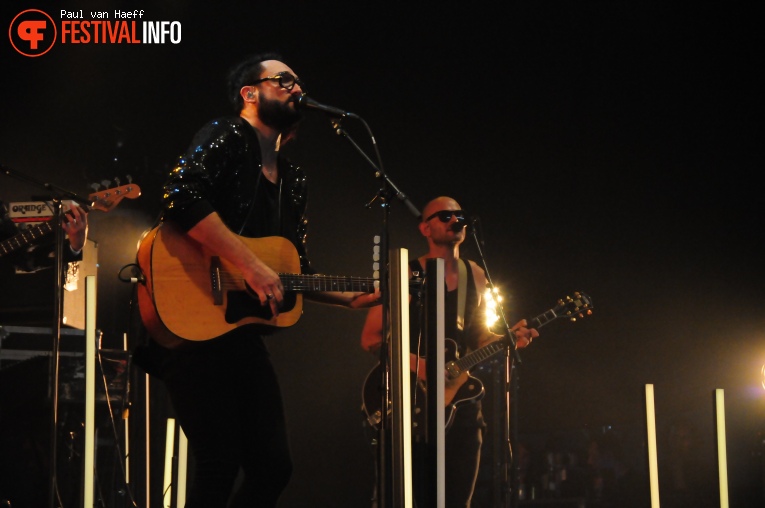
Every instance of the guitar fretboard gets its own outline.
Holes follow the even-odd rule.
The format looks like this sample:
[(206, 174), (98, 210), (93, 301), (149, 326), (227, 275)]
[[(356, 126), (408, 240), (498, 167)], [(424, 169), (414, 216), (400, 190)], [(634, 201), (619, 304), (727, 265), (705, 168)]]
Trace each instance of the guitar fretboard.
[[(508, 345), (507, 340), (498, 340), (468, 354), (461, 358), (450, 363), (447, 367), (447, 371), (450, 372), (450, 377), (456, 378), (462, 372), (468, 370), (479, 363), (504, 350)], [(563, 316), (558, 315), (553, 308), (543, 313), (529, 321), (529, 327), (540, 328), (550, 322)]]
[[(379, 286), (379, 280), (372, 278), (340, 276), (296, 274), (278, 273), (279, 276), (286, 290), (297, 291), (343, 291), (362, 292), (373, 293)], [(409, 281), (409, 289), (415, 291), (422, 289), (422, 281), (417, 279), (413, 279)]]
[(53, 232), (53, 227), (50, 222), (44, 222), (25, 230), (18, 234), (10, 238), (0, 242), (0, 257), (11, 253), (31, 243), (44, 236)]
[(378, 280), (370, 278), (323, 275), (287, 274), (278, 274), (286, 290), (299, 291), (341, 291), (364, 292), (372, 293), (379, 284)]

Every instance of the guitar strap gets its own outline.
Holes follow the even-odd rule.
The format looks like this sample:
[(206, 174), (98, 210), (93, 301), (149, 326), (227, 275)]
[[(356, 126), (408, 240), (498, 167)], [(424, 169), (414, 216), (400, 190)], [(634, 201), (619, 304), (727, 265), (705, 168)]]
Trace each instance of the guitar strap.
[[(458, 261), (458, 276), (457, 299), (457, 304), (456, 327), (459, 332), (463, 332), (464, 330), (466, 300), (467, 296), (467, 278), (468, 280), (467, 268), (468, 262), (460, 259)], [(409, 263), (414, 275), (415, 274), (422, 274), (422, 268), (417, 259)]]
[(464, 331), (464, 319), (467, 291), (466, 284), (467, 286), (467, 262), (460, 259), (458, 263), (458, 282), (457, 295), (458, 299), (457, 306), (457, 323), (456, 321), (457, 328), (460, 332)]

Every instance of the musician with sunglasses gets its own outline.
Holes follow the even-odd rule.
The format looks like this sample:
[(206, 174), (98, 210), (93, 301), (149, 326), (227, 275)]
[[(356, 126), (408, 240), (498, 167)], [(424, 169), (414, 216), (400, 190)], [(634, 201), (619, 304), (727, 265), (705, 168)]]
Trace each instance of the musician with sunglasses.
[[(427, 253), (409, 262), (410, 277), (424, 278), (427, 259), (443, 258), (446, 289), (445, 300), (445, 337), (455, 340), (461, 355), (503, 338), (490, 330), (484, 320), (486, 304), (483, 296), (488, 283), (484, 270), (474, 262), (460, 258), (460, 246), (466, 238), (466, 217), (459, 204), (452, 197), (442, 196), (434, 199), (425, 206), (418, 229), (429, 245)], [(446, 468), (445, 495), (447, 507), (470, 507), (478, 471), (482, 439), (485, 427), (479, 402), (460, 405), (446, 435), (445, 446)], [(412, 372), (424, 382), (427, 356), (420, 327), (422, 302), (415, 298), (410, 298), (410, 364)], [(370, 309), (361, 336), (361, 347), (377, 355), (382, 342), (383, 308), (375, 307)], [(414, 438), (413, 445), (415, 499), (420, 508), (426, 506), (422, 496), (421, 479), (418, 473), (424, 470), (425, 449), (423, 439)], [(526, 320), (521, 320), (512, 327), (518, 348), (526, 347), (539, 334), (537, 330), (526, 328)], [(465, 287), (463, 314), (459, 310), (459, 286)]]
[[(275, 236), (287, 239), (298, 253), (301, 273), (315, 273), (307, 257), (306, 240), (307, 178), (302, 169), (292, 164), (279, 149), (294, 136), (302, 115), (295, 102), (305, 93), (304, 84), (276, 53), (253, 56), (232, 69), (228, 78), (229, 97), (237, 114), (213, 120), (202, 127), (170, 173), (164, 187), (162, 219), (158, 234), (187, 246), (196, 246), (236, 267), (251, 293), (247, 304), (271, 310), (269, 315), (278, 316), (287, 293), (280, 277), (245, 240)], [(135, 362), (147, 371), (163, 380), (193, 456), (195, 474), (188, 493), (186, 507), (274, 507), (292, 475), (292, 465), (279, 383), (258, 323), (248, 322), (209, 340), (193, 341), (183, 337), (169, 337), (151, 330), (152, 324), (141, 311), (151, 336), (147, 344), (136, 349)], [(352, 308), (373, 305), (379, 295), (350, 292), (329, 291), (320, 293), (302, 292), (304, 298)], [(282, 258), (280, 249), (270, 257)], [(229, 306), (233, 294), (227, 290)]]

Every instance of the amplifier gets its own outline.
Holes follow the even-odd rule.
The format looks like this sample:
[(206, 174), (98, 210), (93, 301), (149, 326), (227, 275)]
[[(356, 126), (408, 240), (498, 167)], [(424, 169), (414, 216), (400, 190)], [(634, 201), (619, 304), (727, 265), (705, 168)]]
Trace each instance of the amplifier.
[[(37, 326), (50, 326), (53, 321), (54, 309), (55, 274), (52, 268), (35, 272), (14, 274), (0, 278), (0, 325)], [(98, 244), (89, 238), (83, 249), (82, 260), (67, 263), (63, 289), (62, 324), (74, 328), (85, 329), (85, 277), (92, 275), (97, 277), (98, 257)]]
[[(8, 203), (8, 214), (10, 219), (16, 223), (38, 223), (52, 220), (54, 212), (54, 205), (52, 201), (24, 201), (22, 202), (12, 202)], [(63, 200), (64, 210), (78, 203), (71, 200)]]

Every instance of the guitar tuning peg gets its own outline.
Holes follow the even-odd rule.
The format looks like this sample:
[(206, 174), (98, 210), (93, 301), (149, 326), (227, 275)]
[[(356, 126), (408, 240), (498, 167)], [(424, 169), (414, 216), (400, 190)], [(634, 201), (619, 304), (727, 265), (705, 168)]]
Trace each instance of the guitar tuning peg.
[(117, 187), (121, 186), (120, 185), (120, 181), (119, 177), (114, 177), (114, 181)]
[(128, 184), (132, 183), (132, 176), (129, 174), (126, 175), (126, 179), (128, 183)]
[(110, 183), (112, 183), (108, 180), (102, 180), (101, 185), (106, 189), (108, 189), (110, 187)]
[(95, 182), (91, 184), (90, 183), (90, 187), (96, 192), (99, 190), (100, 186), (100, 184), (96, 182)]

